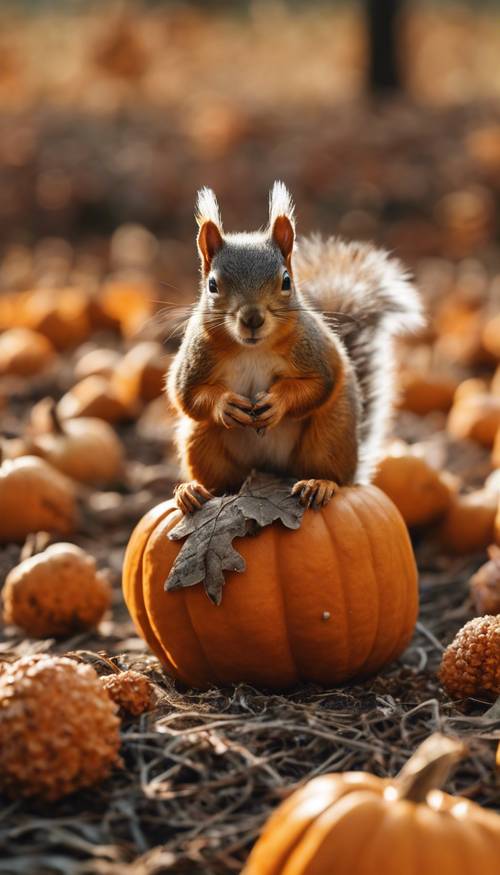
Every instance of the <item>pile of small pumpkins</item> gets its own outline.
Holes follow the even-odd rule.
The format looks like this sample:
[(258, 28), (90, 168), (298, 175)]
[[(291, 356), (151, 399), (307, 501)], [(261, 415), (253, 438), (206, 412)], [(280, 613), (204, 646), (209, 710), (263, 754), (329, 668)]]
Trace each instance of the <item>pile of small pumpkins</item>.
[[(243, 680), (270, 687), (288, 687), (303, 679), (329, 685), (371, 675), (402, 652), (413, 635), (418, 605), (416, 568), (408, 530), (431, 535), (450, 554), (489, 550), (489, 560), (470, 582), (478, 617), (465, 626), (444, 654), (440, 677), (451, 696), (500, 695), (500, 510), (500, 327), (496, 316), (481, 323), (472, 357), (484, 356), (482, 376), (459, 381), (405, 368), (401, 382), (401, 408), (415, 416), (443, 415), (451, 441), (476, 441), (491, 452), (491, 470), (481, 489), (465, 494), (457, 477), (432, 467), (423, 444), (391, 443), (372, 486), (342, 489), (320, 516), (307, 510), (300, 530), (289, 532), (276, 523), (237, 545), (247, 564), (245, 587), (234, 572), (228, 572), (222, 606), (210, 605), (200, 586), (165, 594), (164, 582), (181, 546), (166, 537), (180, 516), (170, 500), (151, 510), (136, 526), (125, 556), (123, 594), (138, 629), (170, 674), (189, 685), (203, 687)], [(161, 343), (134, 339), (138, 328), (152, 316), (150, 286), (114, 281), (92, 292), (71, 288), (5, 293), (0, 299), (0, 402), (7, 408), (21, 381), (34, 380), (42, 388), (63, 363), (72, 367), (72, 385), (58, 398), (44, 398), (33, 406), (25, 433), (4, 441), (0, 478), (0, 544), (25, 543), (20, 563), (7, 574), (2, 596), (4, 619), (34, 638), (64, 638), (97, 625), (112, 602), (108, 579), (90, 555), (75, 544), (57, 540), (78, 535), (78, 504), (85, 500), (85, 489), (114, 486), (124, 475), (125, 451), (116, 428), (161, 398), (167, 362)], [(460, 846), (459, 860), (474, 858), (481, 872), (497, 875), (500, 858), (500, 819), (470, 803), (432, 791), (457, 755), (457, 743), (439, 738), (416, 754), (394, 782), (363, 774), (332, 775), (317, 779), (292, 796), (273, 817), (244, 870), (249, 875), (327, 875), (334, 855), (337, 872), (377, 872), (387, 869), (387, 835), (397, 848), (398, 872), (412, 871), (403, 864), (417, 841), (426, 852), (424, 870)], [(119, 761), (117, 707), (136, 715), (152, 706), (153, 694), (145, 676), (114, 672), (101, 682), (93, 669), (71, 658), (45, 655), (0, 664), (0, 787), (10, 795), (32, 795), (53, 799), (104, 778)], [(65, 744), (54, 729), (58, 721), (76, 746), (80, 733), (69, 713), (64, 690), (73, 686), (75, 707), (101, 716), (88, 728), (86, 746), (96, 744), (99, 755), (89, 771), (85, 744), (70, 774)], [(49, 696), (54, 719), (40, 734), (39, 753), (56, 763), (49, 776), (36, 759), (26, 765), (24, 715), (44, 710)], [(121, 341), (107, 346), (88, 345), (95, 332), (113, 332)], [(33, 534), (50, 533), (41, 552), (33, 549)], [(370, 862), (362, 859), (361, 848), (370, 840)], [(425, 842), (425, 829), (432, 831), (433, 842)], [(262, 622), (263, 605), (270, 615)]]

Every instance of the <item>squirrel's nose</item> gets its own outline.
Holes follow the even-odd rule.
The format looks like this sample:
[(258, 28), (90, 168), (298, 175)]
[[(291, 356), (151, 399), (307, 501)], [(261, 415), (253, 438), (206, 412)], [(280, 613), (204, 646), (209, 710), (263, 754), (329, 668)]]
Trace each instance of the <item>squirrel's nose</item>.
[(265, 318), (264, 314), (256, 307), (246, 307), (241, 309), (239, 316), (242, 323), (248, 328), (252, 330), (256, 330), (264, 324)]

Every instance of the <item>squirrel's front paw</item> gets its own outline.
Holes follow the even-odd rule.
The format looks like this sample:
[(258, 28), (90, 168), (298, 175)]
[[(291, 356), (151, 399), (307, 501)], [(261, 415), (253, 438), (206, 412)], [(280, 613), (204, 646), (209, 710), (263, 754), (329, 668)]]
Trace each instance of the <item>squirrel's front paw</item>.
[(287, 411), (283, 399), (278, 395), (272, 392), (266, 393), (262, 392), (257, 395), (253, 408), (253, 424), (255, 428), (264, 430), (275, 427), (281, 422)]
[(209, 500), (214, 497), (203, 485), (196, 481), (179, 484), (174, 490), (174, 499), (179, 509), (185, 514), (189, 514), (199, 509)]
[(254, 420), (252, 413), (252, 403), (249, 399), (235, 393), (229, 392), (225, 392), (222, 396), (216, 407), (215, 416), (216, 420), (226, 428), (231, 429), (248, 426), (253, 426)]
[(338, 488), (338, 484), (333, 481), (319, 479), (300, 480), (292, 487), (292, 494), (299, 496), (300, 503), (305, 506), (319, 509), (326, 506), (330, 501)]

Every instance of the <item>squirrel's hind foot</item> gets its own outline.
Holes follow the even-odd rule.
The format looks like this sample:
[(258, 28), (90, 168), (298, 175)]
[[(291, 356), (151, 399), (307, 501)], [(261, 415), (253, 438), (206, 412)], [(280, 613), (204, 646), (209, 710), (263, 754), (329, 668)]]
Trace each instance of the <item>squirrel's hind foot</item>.
[(314, 479), (308, 480), (300, 480), (292, 487), (292, 494), (299, 496), (300, 503), (308, 508), (319, 509), (326, 506), (330, 501), (338, 488), (338, 484), (330, 480)]
[(203, 485), (196, 481), (192, 481), (179, 484), (174, 490), (174, 499), (179, 509), (184, 514), (190, 514), (201, 508), (207, 501), (214, 497)]

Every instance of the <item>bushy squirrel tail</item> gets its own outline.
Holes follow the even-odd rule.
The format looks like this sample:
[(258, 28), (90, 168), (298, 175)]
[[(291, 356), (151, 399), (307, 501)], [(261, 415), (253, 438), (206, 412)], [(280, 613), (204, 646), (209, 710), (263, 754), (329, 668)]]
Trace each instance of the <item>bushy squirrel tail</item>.
[(394, 400), (394, 361), (393, 338), (417, 329), (425, 323), (420, 297), (407, 272), (398, 260), (368, 244), (345, 242), (333, 237), (326, 239), (317, 235), (299, 240), (294, 257), (295, 270), (302, 293), (311, 307), (322, 313), (336, 336), (341, 340), (354, 367), (362, 397), (362, 413), (359, 430), (359, 461), (356, 478), (359, 483), (368, 483), (373, 475), (390, 422)]

